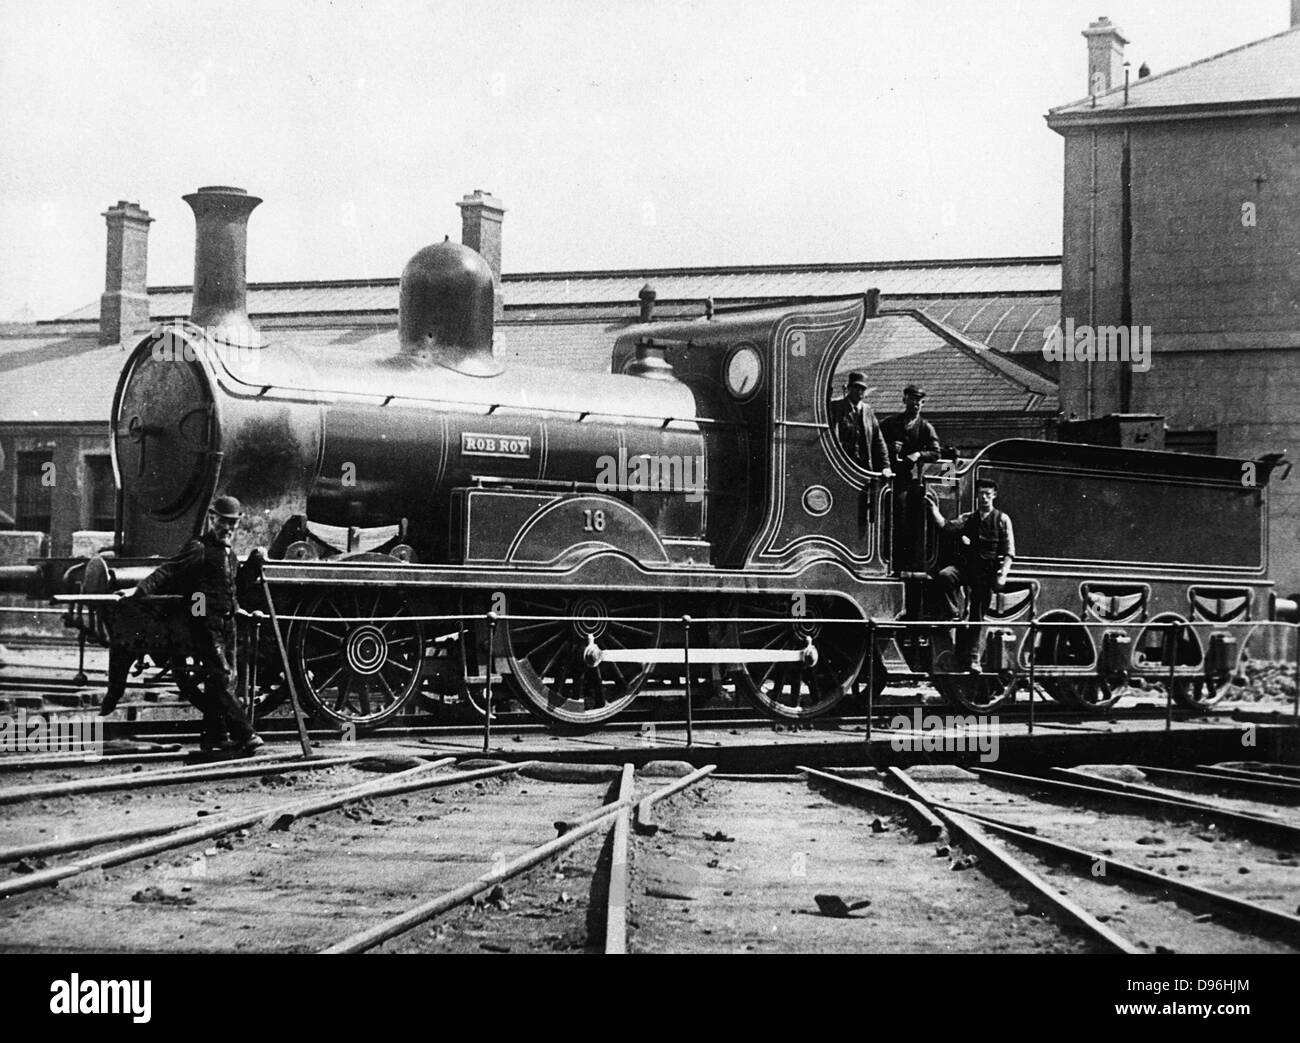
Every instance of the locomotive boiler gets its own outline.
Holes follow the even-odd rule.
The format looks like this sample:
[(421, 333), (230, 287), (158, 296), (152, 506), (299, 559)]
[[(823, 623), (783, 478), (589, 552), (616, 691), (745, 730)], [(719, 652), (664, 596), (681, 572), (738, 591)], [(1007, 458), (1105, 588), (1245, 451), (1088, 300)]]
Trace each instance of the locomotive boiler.
[[(829, 425), (829, 407), (846, 352), (876, 315), (874, 293), (714, 311), (705, 318), (633, 325), (612, 344), (610, 374), (566, 374), (544, 365), (506, 364), (494, 351), (492, 271), (473, 250), (446, 242), (419, 250), (402, 271), (398, 326), (386, 340), (305, 348), (288, 331), (255, 329), (246, 312), (246, 221), (259, 200), (238, 189), (211, 186), (187, 196), (198, 225), (191, 320), (154, 329), (128, 356), (113, 403), (113, 454), (120, 489), (116, 555), (107, 561), (46, 563), (48, 583), (87, 590), (127, 586), (199, 530), (213, 495), (237, 495), (247, 509), (238, 547), (259, 575), (292, 621), (284, 635), (288, 673), (318, 720), (366, 728), (384, 722), (424, 685), (473, 696), (496, 681), (554, 726), (592, 728), (628, 707), (652, 676), (683, 677), (686, 641), (710, 684), (748, 697), (774, 717), (799, 720), (827, 713), (868, 683), (878, 692), (892, 678), (928, 678), (958, 706), (988, 711), (1015, 697), (1031, 654), (1045, 691), (1066, 702), (1102, 709), (1131, 676), (1174, 676), (1174, 695), (1190, 706), (1209, 706), (1233, 676), (1244, 648), (1229, 624), (1280, 618), (1295, 606), (1274, 596), (1267, 574), (1267, 463), (1020, 440), (1000, 442), (929, 477), (945, 510), (971, 509), (976, 478), (995, 477), (1022, 544), (1010, 584), (994, 601), (985, 672), (976, 678), (947, 669), (942, 627), (890, 625), (932, 620), (925, 577), (891, 567), (889, 484), (845, 453)], [(273, 691), (280, 660), (262, 634), (262, 680)], [(928, 533), (930, 566), (940, 565), (945, 541)]]

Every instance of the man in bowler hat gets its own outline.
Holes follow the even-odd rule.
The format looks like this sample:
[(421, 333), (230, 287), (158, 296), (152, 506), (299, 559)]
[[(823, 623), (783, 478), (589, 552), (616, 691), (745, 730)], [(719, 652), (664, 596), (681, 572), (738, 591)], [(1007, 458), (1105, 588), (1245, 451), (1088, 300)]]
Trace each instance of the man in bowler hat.
[[(852, 370), (848, 375), (845, 396), (831, 402), (830, 425), (834, 435), (845, 452), (857, 464), (868, 471), (881, 472), (887, 478), (892, 476), (888, 451), (882, 431), (873, 411), (863, 400), (868, 387), (864, 373)], [(865, 535), (870, 511), (872, 487), (869, 482), (862, 492), (859, 503), (859, 535)]]
[(200, 748), (205, 752), (226, 752), (241, 756), (253, 755), (263, 744), (237, 699), (235, 690), (236, 650), (235, 615), (237, 609), (236, 582), (238, 559), (231, 545), (242, 515), (242, 507), (234, 496), (220, 496), (213, 501), (208, 512), (209, 525), (201, 537), (188, 542), (176, 556), (163, 563), (137, 586), (135, 595), (178, 594), (185, 596), (185, 610), (192, 615), (192, 633), (205, 669), (205, 692), (189, 696), (203, 714)]

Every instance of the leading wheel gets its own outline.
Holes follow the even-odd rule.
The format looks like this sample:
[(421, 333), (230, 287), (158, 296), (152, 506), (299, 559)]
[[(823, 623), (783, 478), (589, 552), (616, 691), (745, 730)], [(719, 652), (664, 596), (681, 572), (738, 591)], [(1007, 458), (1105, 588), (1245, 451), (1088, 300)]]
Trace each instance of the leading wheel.
[(412, 614), (401, 595), (391, 591), (335, 591), (305, 600), (298, 614), (316, 619), (297, 622), (291, 631), (291, 660), (306, 708), (313, 718), (339, 726), (371, 729), (396, 714), (418, 688), (424, 637), (420, 623), (407, 617)]
[(506, 618), (501, 622), (512, 689), (525, 706), (543, 719), (575, 729), (592, 728), (622, 712), (635, 699), (651, 669), (651, 664), (603, 661), (595, 666), (588, 665), (584, 653), (590, 641), (605, 651), (659, 648), (662, 630), (662, 605), (657, 597), (607, 592), (531, 593), (510, 595)]
[[(849, 605), (836, 599), (812, 597), (785, 605), (769, 601), (741, 603), (736, 607), (735, 642), (736, 648), (802, 652), (811, 643), (816, 652), (816, 663), (809, 665), (803, 661), (746, 663), (734, 674), (736, 687), (768, 714), (779, 719), (806, 720), (826, 713), (852, 693), (867, 652), (867, 629), (863, 623), (822, 622), (849, 615)], [(800, 615), (791, 614), (795, 608), (805, 609)]]

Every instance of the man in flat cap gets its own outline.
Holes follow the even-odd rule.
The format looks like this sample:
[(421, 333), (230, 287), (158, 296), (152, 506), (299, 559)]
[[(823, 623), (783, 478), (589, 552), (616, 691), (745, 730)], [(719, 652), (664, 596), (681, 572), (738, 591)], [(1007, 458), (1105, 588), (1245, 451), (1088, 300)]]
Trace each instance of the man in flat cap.
[[(973, 623), (982, 623), (988, 613), (993, 594), (1004, 590), (1016, 553), (1013, 527), (1010, 517), (996, 507), (997, 483), (988, 477), (975, 481), (975, 509), (950, 521), (945, 518), (936, 504), (926, 501), (935, 526), (960, 537), (960, 557), (956, 564), (943, 568), (936, 577), (936, 584), (943, 598), (950, 618), (960, 618), (960, 592), (963, 587), (968, 589), (968, 620)], [(967, 660), (971, 674), (981, 673), (984, 642), (983, 625), (961, 629), (956, 644), (958, 661)]]
[(185, 610), (192, 618), (192, 635), (200, 651), (205, 673), (204, 696), (189, 696), (202, 713), (201, 749), (205, 752), (227, 752), (242, 756), (253, 755), (263, 744), (238, 701), (235, 693), (236, 643), (235, 629), (237, 556), (232, 547), (233, 537), (242, 516), (241, 504), (232, 496), (220, 496), (213, 501), (208, 512), (208, 527), (201, 537), (188, 542), (176, 556), (163, 563), (136, 587), (136, 597), (157, 594), (179, 594), (185, 596)]
[[(848, 375), (845, 396), (831, 402), (830, 413), (831, 430), (846, 454), (861, 467), (869, 471), (884, 473), (885, 477), (891, 477), (888, 450), (879, 424), (872, 409), (863, 400), (868, 387), (864, 373), (852, 370)], [(860, 537), (865, 535), (870, 511), (872, 486), (869, 482), (860, 496), (858, 521)]]
[(924, 466), (939, 459), (940, 445), (935, 428), (920, 415), (927, 392), (916, 384), (909, 384), (903, 390), (904, 412), (885, 417), (881, 425), (894, 475), (893, 490), (892, 564), (894, 571), (923, 571), (925, 567), (924, 526), (926, 509), (925, 505)]

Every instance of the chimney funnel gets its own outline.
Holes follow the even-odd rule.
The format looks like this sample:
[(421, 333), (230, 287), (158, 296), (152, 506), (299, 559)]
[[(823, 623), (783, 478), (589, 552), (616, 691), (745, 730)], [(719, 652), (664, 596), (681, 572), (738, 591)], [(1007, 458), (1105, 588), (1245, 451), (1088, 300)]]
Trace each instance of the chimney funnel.
[(1129, 42), (1107, 17), (1101, 17), (1082, 32), (1088, 43), (1088, 95), (1093, 96), (1100, 95), (1123, 82), (1123, 58), (1124, 46)]
[(643, 323), (652, 322), (657, 293), (648, 281), (637, 294), (640, 304), (639, 321)]
[(105, 289), (100, 302), (100, 344), (121, 343), (136, 330), (149, 326), (150, 308), (147, 292), (147, 261), (148, 225), (154, 220), (137, 203), (120, 201), (103, 213), (107, 226), (107, 251)]
[(224, 342), (246, 346), (261, 346), (265, 343), (248, 318), (246, 299), (247, 222), (250, 213), (263, 201), (240, 188), (209, 185), (183, 197), (193, 210), (196, 222), (195, 272), (190, 320), (207, 329), (208, 334)]
[(504, 303), (501, 286), (502, 254), (502, 222), (505, 211), (499, 200), (481, 189), (476, 189), (457, 203), (462, 212), (462, 243), (482, 256), (487, 262), (492, 272), (494, 288), (494, 320), (502, 319)]

